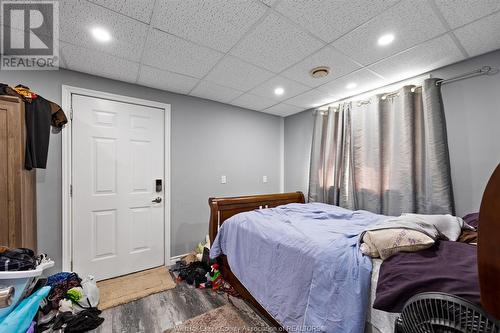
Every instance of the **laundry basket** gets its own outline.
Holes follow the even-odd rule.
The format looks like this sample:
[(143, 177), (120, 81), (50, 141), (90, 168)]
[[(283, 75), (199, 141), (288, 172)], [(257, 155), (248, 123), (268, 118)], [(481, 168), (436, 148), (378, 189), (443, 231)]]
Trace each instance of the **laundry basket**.
[(35, 270), (17, 271), (0, 271), (0, 322), (9, 314), (22, 299), (29, 295), (44, 270), (54, 266), (54, 262), (50, 260), (38, 265)]

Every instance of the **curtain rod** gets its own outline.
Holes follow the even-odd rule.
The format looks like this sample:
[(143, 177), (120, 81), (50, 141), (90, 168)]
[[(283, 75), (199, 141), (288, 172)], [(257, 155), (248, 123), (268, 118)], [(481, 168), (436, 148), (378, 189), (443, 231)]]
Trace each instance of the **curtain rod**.
[(447, 79), (436, 80), (436, 85), (441, 85), (468, 78), (483, 75), (489, 75), (496, 74), (499, 70), (490, 66), (483, 66), (482, 68), (469, 72), (454, 77)]
[[(493, 75), (499, 72), (499, 69), (488, 66), (483, 66), (482, 68), (466, 73), (447, 79), (441, 79), (436, 81), (436, 85), (441, 85), (457, 81), (463, 79), (477, 76), (486, 75)], [(373, 89), (360, 93), (356, 95), (346, 97), (341, 99), (337, 101), (328, 103), (315, 108), (316, 109), (327, 107), (339, 102), (352, 99), (358, 95), (363, 95), (368, 93), (371, 91), (377, 90), (384, 87), (381, 87)], [(404, 82), (410, 79), (405, 79), (398, 82)], [(390, 93), (385, 95), (386, 97), (392, 95)], [(392, 85), (399, 83), (396, 82), (388, 85)], [(421, 75), (425, 75), (425, 73)], [(361, 101), (362, 103), (365, 101)]]

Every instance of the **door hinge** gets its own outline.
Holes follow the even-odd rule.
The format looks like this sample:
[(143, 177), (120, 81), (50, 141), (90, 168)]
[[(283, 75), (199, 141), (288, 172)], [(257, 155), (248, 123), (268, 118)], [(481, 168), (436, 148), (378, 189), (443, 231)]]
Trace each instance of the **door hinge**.
[(73, 120), (73, 109), (71, 106), (70, 111), (70, 120)]
[(71, 184), (69, 188), (69, 193), (70, 197), (72, 197), (73, 191), (73, 187)]

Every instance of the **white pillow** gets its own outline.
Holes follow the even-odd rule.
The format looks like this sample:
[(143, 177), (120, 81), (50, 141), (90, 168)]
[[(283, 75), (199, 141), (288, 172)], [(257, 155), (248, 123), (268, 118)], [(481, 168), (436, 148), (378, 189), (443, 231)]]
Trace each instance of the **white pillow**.
[(463, 228), (471, 227), (464, 222), (462, 218), (450, 215), (451, 214), (441, 215), (433, 215), (419, 214), (405, 213), (400, 216), (412, 220), (415, 222), (419, 222), (433, 225), (436, 228), (440, 235), (440, 238), (445, 239), (452, 241), (456, 241), (459, 237)]

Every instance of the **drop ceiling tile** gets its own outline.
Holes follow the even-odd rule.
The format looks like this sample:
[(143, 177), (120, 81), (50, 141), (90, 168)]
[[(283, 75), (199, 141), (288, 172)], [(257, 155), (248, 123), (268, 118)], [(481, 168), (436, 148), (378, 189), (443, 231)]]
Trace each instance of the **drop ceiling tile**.
[[(372, 20), (349, 33), (337, 40), (332, 45), (347, 55), (365, 65), (367, 65), (377, 61), (437, 36), (445, 32), (445, 29), (439, 19), (434, 13), (427, 1), (422, 1), (404, 0), (381, 14)], [(395, 35), (395, 39), (392, 44), (384, 46), (378, 46), (377, 41), (381, 35), (391, 33)]]
[(210, 82), (201, 81), (190, 94), (190, 95), (198, 97), (217, 101), (225, 103), (229, 102), (237, 97), (242, 94), (242, 92), (231, 88), (221, 86), (214, 83)]
[(215, 66), (205, 78), (205, 80), (214, 82), (226, 86), (232, 87), (244, 91), (246, 91), (252, 88), (273, 76), (273, 73), (255, 66), (247, 63), (237, 58), (230, 56), (226, 56)]
[[(310, 87), (303, 85), (299, 83), (280, 76), (276, 76), (260, 85), (250, 91), (252, 94), (268, 98), (273, 99), (277, 102), (282, 101), (302, 93), (310, 89)], [(284, 88), (284, 93), (278, 97), (274, 92), (274, 90), (279, 87)]]
[(382, 12), (400, 0), (370, 0), (368, 4), (366, 0), (335, 1), (329, 0), (303, 1), (288, 1), (280, 1), (276, 6), (276, 10), (288, 17), (326, 42), (331, 42), (363, 23)]
[[(0, 21), (0, 25), (7, 27), (11, 30), (11, 38), (18, 38), (19, 34), (23, 32), (29, 32), (30, 30), (29, 25), (26, 25), (22, 24), (22, 27), (16, 26), (12, 26), (13, 21), (9, 26), (6, 21), (2, 17)], [(39, 29), (38, 27), (36, 33), (37, 35), (48, 36), (52, 36), (52, 26), (50, 25), (45, 25), (47, 26), (41, 26)], [(21, 1), (23, 0), (12, 0), (8, 2), (17, 1)], [(0, 5), (3, 5), (3, 1), (1, 0), (0, 1)]]
[(489, 16), (458, 29), (454, 31), (455, 35), (466, 50), (470, 56), (476, 56), (500, 48), (500, 12), (496, 13), (496, 14)]
[(269, 7), (271, 7), (278, 1), (276, 0), (259, 0), (263, 3)]
[(252, 63), (276, 73), (299, 61), (323, 46), (324, 44), (311, 36), (283, 18), (273, 13), (271, 13), (251, 32), (245, 37), (232, 49), (230, 53)]
[(268, 98), (263, 97), (250, 94), (247, 93), (242, 95), (231, 102), (230, 104), (239, 106), (245, 108), (260, 111), (278, 103), (275, 100)]
[(190, 76), (200, 78), (207, 74), (210, 70), (223, 55), (215, 51), (192, 43), (175, 36), (163, 32), (152, 28), (147, 40), (144, 52), (143, 63), (158, 68), (163, 69)]
[(304, 110), (304, 108), (291, 105), (283, 103), (281, 103), (264, 110), (262, 111), (264, 112), (284, 117), (300, 112)]
[(122, 14), (136, 19), (149, 24), (151, 17), (153, 13), (154, 5), (155, 0), (143, 0), (139, 1), (135, 0), (89, 0), (89, 1), (112, 10), (118, 12)]
[(207, 1), (193, 0), (163, 0), (159, 2), (153, 18), (153, 26), (162, 30), (187, 39), (203, 45), (211, 47), (223, 52), (227, 52), (244, 34), (253, 24), (263, 16), (267, 9), (267, 7), (255, 1), (238, 1), (216, 0)]
[(138, 84), (154, 88), (173, 92), (177, 93), (186, 94), (194, 87), (199, 80), (191, 77), (175, 73), (154, 68), (149, 66), (143, 65), (140, 70)]
[[(59, 2), (60, 10), (60, 40), (66, 42), (83, 47), (96, 50), (133, 61), (139, 61), (148, 29), (148, 25), (110, 10), (83, 0), (67, 0)], [(91, 36), (90, 29), (93, 27), (101, 27), (109, 30), (112, 36), (112, 40), (108, 43), (99, 43)]]
[(333, 102), (338, 99), (338, 98), (324, 91), (319, 91), (321, 90), (314, 89), (294, 97), (290, 99), (286, 100), (286, 105), (287, 104), (305, 109), (313, 108), (314, 107), (318, 107), (325, 104)]
[[(345, 76), (317, 88), (318, 89), (334, 96), (336, 100), (355, 95), (385, 85), (387, 81), (374, 74), (374, 73), (366, 69), (362, 69), (358, 71)], [(357, 85), (351, 89), (346, 87), (351, 84)]]
[(139, 64), (134, 62), (119, 58), (94, 50), (87, 49), (77, 46), (62, 42), (60, 44), (60, 51), (61, 55), (65, 60), (65, 68), (76, 71), (113, 79), (128, 82), (135, 82), (139, 71)]
[(383, 76), (389, 81), (394, 82), (415, 76), (435, 69), (447, 65), (457, 62), (464, 59), (464, 57), (448, 34), (419, 45), (404, 52), (383, 60), (369, 67), (372, 70)]
[(472, 21), (494, 12), (500, 10), (500, 0), (471, 0), (463, 1), (441, 0), (435, 0), (439, 9), (452, 29), (463, 25), (472, 22)]
[[(281, 73), (284, 76), (312, 87), (316, 87), (360, 68), (361, 67), (342, 54), (331, 47), (327, 46), (309, 57)], [(323, 78), (313, 78), (310, 74), (311, 69), (318, 66), (326, 66), (330, 68), (330, 74)]]

